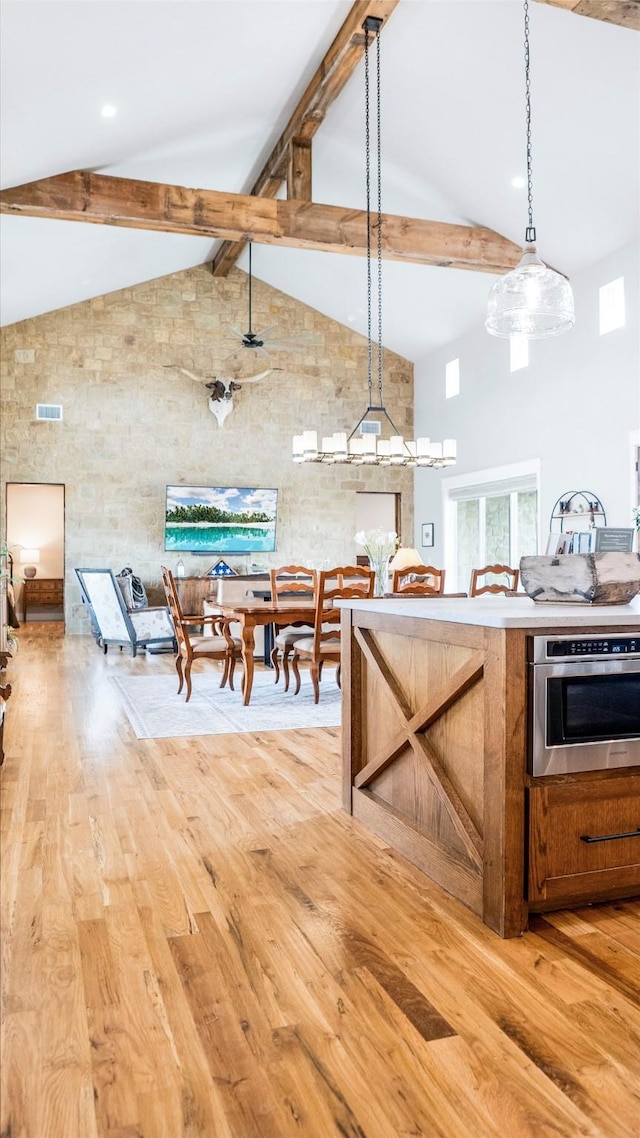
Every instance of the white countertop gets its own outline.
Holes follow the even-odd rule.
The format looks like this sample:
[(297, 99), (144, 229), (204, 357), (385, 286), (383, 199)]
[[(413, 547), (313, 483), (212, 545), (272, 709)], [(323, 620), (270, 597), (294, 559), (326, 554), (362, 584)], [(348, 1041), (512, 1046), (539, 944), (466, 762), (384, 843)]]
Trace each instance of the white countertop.
[(551, 627), (555, 628), (606, 627), (621, 626), (640, 631), (640, 597), (625, 605), (592, 605), (580, 603), (549, 604), (533, 602), (529, 597), (508, 597), (500, 595), (471, 598), (383, 598), (371, 600), (348, 599), (336, 601), (336, 607), (393, 615), (499, 628), (530, 628)]

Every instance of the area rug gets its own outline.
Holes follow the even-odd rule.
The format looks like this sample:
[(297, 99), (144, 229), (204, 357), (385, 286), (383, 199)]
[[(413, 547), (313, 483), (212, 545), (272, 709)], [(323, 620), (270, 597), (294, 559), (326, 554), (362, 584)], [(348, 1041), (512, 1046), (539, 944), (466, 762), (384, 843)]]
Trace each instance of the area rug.
[(192, 676), (193, 688), (190, 701), (185, 703), (184, 692), (177, 696), (177, 678), (173, 676), (112, 677), (120, 696), (126, 714), (138, 738), (163, 738), (245, 732), (264, 732), (319, 727), (335, 727), (340, 725), (341, 694), (336, 684), (333, 672), (325, 673), (321, 686), (319, 704), (313, 703), (313, 690), (308, 676), (304, 676), (299, 696), (294, 695), (292, 688), (285, 694), (282, 680), (275, 686), (272, 672), (255, 672), (250, 705), (243, 707), (240, 686), (240, 676), (236, 676), (236, 690), (220, 689), (218, 675), (204, 673)]

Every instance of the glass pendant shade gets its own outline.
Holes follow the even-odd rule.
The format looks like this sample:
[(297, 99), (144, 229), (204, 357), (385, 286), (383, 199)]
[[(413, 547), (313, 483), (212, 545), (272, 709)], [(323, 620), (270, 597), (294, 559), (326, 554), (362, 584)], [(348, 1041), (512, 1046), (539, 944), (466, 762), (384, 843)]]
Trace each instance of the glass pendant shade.
[(572, 328), (575, 322), (574, 303), (571, 286), (565, 277), (545, 266), (537, 254), (536, 246), (531, 243), (526, 245), (523, 255), (516, 268), (496, 281), (489, 294), (488, 312), (485, 324), (487, 331), (494, 336), (506, 338), (516, 335), (521, 335), (529, 339), (539, 339), (559, 334)]

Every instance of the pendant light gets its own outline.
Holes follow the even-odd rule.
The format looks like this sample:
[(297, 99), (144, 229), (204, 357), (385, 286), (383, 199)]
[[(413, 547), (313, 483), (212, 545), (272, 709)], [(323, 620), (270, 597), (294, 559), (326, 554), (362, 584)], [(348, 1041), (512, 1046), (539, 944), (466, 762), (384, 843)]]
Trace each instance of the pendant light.
[[(316, 430), (305, 430), (293, 438), (293, 461), (297, 463), (349, 463), (356, 465), (443, 467), (456, 463), (456, 441), (451, 439), (433, 444), (429, 438), (420, 438), (415, 441), (405, 441), (387, 411), (383, 399), (382, 288), (381, 141), (380, 92), (380, 30), (383, 20), (370, 15), (363, 23), (365, 42), (365, 142), (366, 164), (367, 270), (367, 325), (368, 353), (367, 357), (368, 403), (366, 410), (350, 433), (340, 430), (322, 438), (320, 448)], [(372, 238), (370, 124), (369, 35), (374, 34), (376, 41), (377, 168), (377, 394), (378, 401), (374, 403), (373, 388), (372, 291)], [(391, 431), (390, 438), (381, 438), (382, 428), (387, 425)]]
[(575, 321), (573, 293), (568, 280), (561, 274), (547, 267), (538, 256), (533, 216), (529, 28), (529, 0), (524, 1), (525, 92), (526, 98), (526, 133), (528, 218), (523, 255), (515, 269), (496, 281), (489, 294), (488, 311), (485, 326), (490, 335), (506, 338), (518, 335), (528, 339), (543, 339), (571, 330)]

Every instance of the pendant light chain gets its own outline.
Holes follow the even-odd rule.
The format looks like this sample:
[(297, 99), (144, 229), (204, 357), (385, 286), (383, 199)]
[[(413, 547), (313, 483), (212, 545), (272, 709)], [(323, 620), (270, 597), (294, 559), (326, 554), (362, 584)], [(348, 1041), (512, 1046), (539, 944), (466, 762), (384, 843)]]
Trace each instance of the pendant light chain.
[(523, 253), (517, 265), (504, 276), (499, 278), (490, 289), (485, 327), (491, 335), (507, 339), (517, 336), (527, 339), (545, 339), (570, 330), (575, 325), (575, 311), (573, 293), (568, 279), (560, 273), (548, 267), (538, 255), (536, 230), (534, 224), (532, 177), (532, 158), (529, 0), (523, 0), (524, 20), (524, 46), (527, 188), (527, 223)]
[(366, 167), (366, 201), (367, 231), (366, 235), (367, 247), (367, 322), (368, 356), (367, 368), (368, 382), (368, 406), (372, 406), (373, 347), (372, 340), (372, 281), (371, 258), (371, 185), (370, 132), (370, 89), (369, 66), (369, 30), (365, 26), (365, 145)]
[(529, 9), (528, 0), (524, 0), (524, 43), (525, 77), (526, 127), (527, 190), (528, 202), (528, 218), (529, 224), (526, 231), (525, 238), (525, 243), (536, 243), (536, 234), (533, 217), (532, 172), (531, 121), (530, 63), (529, 28)]
[[(369, 29), (365, 27), (365, 135), (366, 181), (367, 243), (367, 324), (368, 346), (368, 389), (369, 407), (373, 406), (372, 396), (373, 382), (372, 294), (372, 247), (371, 232), (372, 226), (371, 203), (370, 92)], [(376, 104), (377, 178), (376, 194), (377, 232), (377, 350), (378, 406), (383, 408), (383, 358), (382, 335), (382, 246), (381, 205), (381, 93), (380, 70), (380, 36), (376, 33)]]
[(377, 283), (378, 295), (377, 299), (378, 309), (378, 396), (379, 406), (383, 406), (383, 357), (382, 334), (382, 223), (381, 200), (381, 94), (380, 71), (380, 34), (376, 38), (377, 90)]
[(249, 320), (249, 326), (248, 333), (250, 337), (252, 333), (252, 245), (250, 241), (249, 246), (249, 314), (248, 312)]
[[(457, 451), (455, 438), (433, 443), (426, 437), (405, 441), (385, 407), (383, 400), (382, 282), (381, 125), (381, 95), (380, 30), (383, 24), (382, 18), (367, 15), (362, 25), (364, 33), (365, 109), (366, 202), (367, 312), (367, 366), (368, 406), (349, 434), (341, 429), (330, 435), (323, 435), (318, 446), (318, 431), (310, 430), (294, 435), (292, 456), (295, 463), (348, 464), (364, 468), (372, 466), (395, 468), (419, 467), (440, 469), (455, 464)], [(373, 265), (372, 261), (373, 243), (372, 184), (371, 123), (372, 104), (370, 86), (371, 61), (369, 57), (370, 35), (376, 36), (376, 103), (377, 185), (375, 189), (377, 221), (376, 247), (377, 263), (377, 406), (373, 399)], [(390, 437), (382, 437), (382, 427), (391, 432)]]

